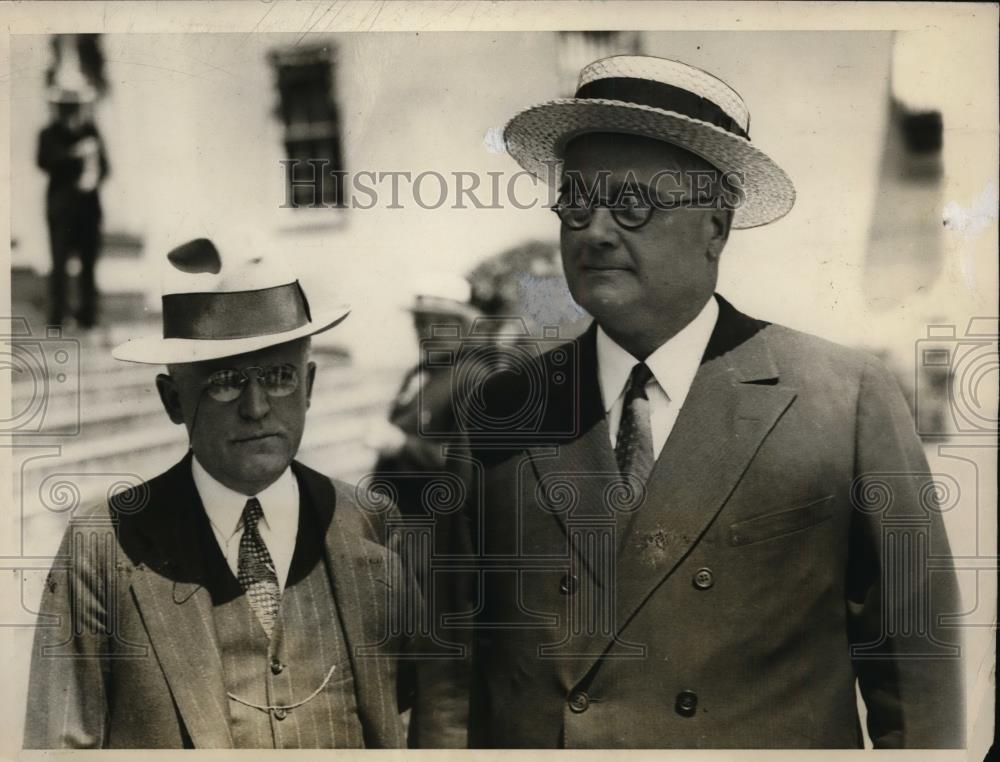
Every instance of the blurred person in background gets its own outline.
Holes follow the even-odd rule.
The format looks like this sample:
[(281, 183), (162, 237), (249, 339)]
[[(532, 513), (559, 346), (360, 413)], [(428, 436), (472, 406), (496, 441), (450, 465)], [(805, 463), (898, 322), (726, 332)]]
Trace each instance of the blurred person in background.
[[(470, 282), (456, 273), (432, 272), (418, 277), (410, 310), (421, 360), (406, 373), (387, 418), (373, 421), (365, 442), (378, 455), (370, 480), (373, 489), (391, 496), (404, 517), (433, 519), (433, 544), (435, 554), (468, 554), (462, 514), (435, 511), (435, 503), (445, 502), (467, 483), (463, 464), (448, 457), (449, 447), (455, 443), (459, 426), (456, 394), (461, 394), (462, 383), (455, 384), (460, 347), (478, 313), (470, 304)], [(415, 737), (416, 746), (434, 748), (461, 748), (465, 746), (466, 697), (464, 690), (455, 688), (467, 673), (462, 659), (441, 659), (425, 663), (420, 670), (420, 704), (414, 707), (414, 722), (428, 732)], [(468, 631), (450, 632), (441, 626), (441, 615), (459, 611), (460, 601), (468, 600), (467, 578), (453, 573), (435, 573), (430, 581), (418, 566), (418, 580), (432, 608), (436, 633), (443, 641), (468, 643)], [(454, 361), (433, 361), (450, 352)], [(473, 373), (472, 365), (463, 364), (464, 373)], [(433, 716), (428, 722), (421, 719), (420, 714)]]
[[(561, 164), (558, 214), (563, 268), (571, 294), (594, 320), (580, 338), (551, 349), (520, 373), (496, 374), (480, 392), (480, 428), (467, 434), (480, 479), (469, 506), (477, 554), (491, 562), (480, 567), (469, 729), (472, 747), (583, 748), (847, 748), (864, 746), (855, 687), (864, 701), (868, 734), (876, 748), (961, 748), (965, 729), (960, 632), (946, 617), (963, 611), (934, 482), (907, 406), (888, 370), (870, 355), (743, 314), (716, 292), (720, 261), (731, 230), (773, 223), (793, 208), (795, 189), (784, 171), (749, 140), (750, 115), (740, 95), (715, 76), (680, 62), (644, 56), (619, 56), (596, 61), (582, 70), (576, 97), (544, 103), (516, 114), (504, 130), (507, 149), (522, 167), (543, 179)], [(503, 411), (535, 399), (539, 417), (531, 430), (511, 430)]]
[(310, 305), (296, 277), (277, 254), (260, 249), (260, 236), (230, 233), (190, 241), (169, 252), (164, 283), (162, 336), (136, 337), (114, 349), (117, 360), (168, 367), (155, 382), (169, 420), (185, 428), (190, 449), (178, 463), (157, 477), (79, 511), (70, 523), (43, 592), (32, 657), (24, 748), (378, 748), (406, 746), (407, 736), (402, 713), (414, 700), (413, 663), (403, 658), (413, 641), (409, 633), (390, 633), (389, 622), (410, 617), (421, 604), (414, 580), (385, 530), (393, 509), (378, 513), (360, 508), (356, 490), (296, 461), (317, 370), (310, 358), (310, 337), (338, 325), (349, 310)]
[(57, 69), (47, 92), (48, 98), (53, 107), (53, 121), (38, 134), (37, 164), (49, 177), (46, 198), (46, 211), (52, 262), (49, 287), (48, 325), (59, 326), (63, 324), (67, 307), (67, 265), (72, 257), (77, 257), (80, 264), (78, 281), (79, 291), (75, 317), (78, 328), (89, 329), (96, 324), (98, 313), (98, 297), (95, 271), (100, 249), (102, 213), (99, 190), (110, 171), (104, 143), (92, 116), (92, 107), (97, 92), (80, 71), (63, 66)]
[[(453, 366), (427, 362), (422, 343), (432, 339), (444, 346), (451, 344), (457, 350), (477, 314), (470, 304), (471, 289), (467, 280), (454, 273), (429, 273), (418, 278), (412, 303), (409, 307), (421, 356), (419, 363), (408, 370), (392, 403), (388, 418), (374, 420), (364, 441), (378, 455), (373, 471), (381, 481), (391, 482), (397, 495), (397, 505), (404, 515), (419, 515), (425, 511), (420, 496), (428, 481), (419, 477), (447, 470), (441, 433), (457, 430), (453, 400)], [(433, 432), (435, 436), (425, 437), (423, 432)]]

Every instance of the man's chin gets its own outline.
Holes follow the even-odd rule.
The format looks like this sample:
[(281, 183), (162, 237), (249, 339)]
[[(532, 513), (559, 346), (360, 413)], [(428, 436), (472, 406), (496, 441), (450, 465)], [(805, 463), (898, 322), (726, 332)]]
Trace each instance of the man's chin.
[(606, 319), (613, 322), (621, 316), (626, 316), (634, 310), (634, 302), (627, 298), (622, 288), (610, 286), (605, 287), (599, 286), (589, 288), (576, 299), (577, 303), (582, 307), (599, 322)]
[(239, 474), (242, 480), (248, 483), (270, 483), (277, 479), (290, 464), (292, 458), (283, 447), (280, 452), (269, 451), (248, 452), (238, 456), (234, 460), (234, 471)]

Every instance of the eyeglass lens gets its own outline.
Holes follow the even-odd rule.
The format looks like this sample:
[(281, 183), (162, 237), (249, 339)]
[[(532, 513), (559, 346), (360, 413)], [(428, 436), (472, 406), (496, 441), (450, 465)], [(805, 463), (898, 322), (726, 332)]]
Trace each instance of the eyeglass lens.
[(224, 369), (211, 374), (206, 383), (209, 395), (214, 399), (221, 402), (229, 402), (238, 398), (249, 380), (249, 373), (254, 374), (268, 396), (273, 397), (284, 397), (294, 392), (298, 386), (299, 376), (297, 368), (290, 364), (262, 367), (249, 367), (242, 369)]

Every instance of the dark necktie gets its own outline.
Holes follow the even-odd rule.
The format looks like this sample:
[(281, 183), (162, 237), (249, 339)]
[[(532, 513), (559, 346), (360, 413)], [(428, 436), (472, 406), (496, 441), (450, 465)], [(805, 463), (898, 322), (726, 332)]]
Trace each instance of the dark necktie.
[(238, 580), (246, 595), (251, 606), (267, 635), (270, 639), (280, 602), (280, 589), (273, 561), (259, 533), (258, 524), (263, 514), (262, 508), (257, 498), (250, 498), (245, 505), (242, 516), (243, 526), (243, 534), (240, 541), (238, 560)]
[(638, 363), (632, 369), (626, 388), (615, 448), (615, 455), (621, 474), (635, 476), (643, 485), (647, 481), (655, 461), (653, 449), (649, 407), (649, 402), (645, 388), (647, 383), (653, 378), (653, 374), (645, 363)]

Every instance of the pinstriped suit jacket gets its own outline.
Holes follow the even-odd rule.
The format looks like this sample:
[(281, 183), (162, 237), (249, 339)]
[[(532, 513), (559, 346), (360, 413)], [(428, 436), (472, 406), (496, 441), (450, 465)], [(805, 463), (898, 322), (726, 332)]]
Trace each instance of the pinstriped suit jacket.
[[(190, 455), (155, 479), (73, 517), (43, 593), (33, 651), (24, 742), (24, 748), (232, 748), (222, 664), (214, 630), (211, 598), (206, 587), (204, 562), (197, 554), (190, 529), (202, 506), (191, 477)], [(384, 517), (358, 508), (351, 489), (293, 461), (302, 501), (310, 501), (325, 528), (325, 553), (355, 675), (358, 710), (367, 747), (404, 747), (407, 739), (399, 711), (412, 699), (406, 663), (390, 655), (407, 649), (400, 638), (388, 638), (386, 592), (398, 579), (409, 585), (398, 555), (384, 546)]]

